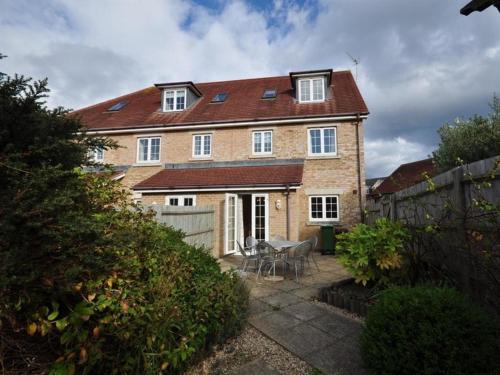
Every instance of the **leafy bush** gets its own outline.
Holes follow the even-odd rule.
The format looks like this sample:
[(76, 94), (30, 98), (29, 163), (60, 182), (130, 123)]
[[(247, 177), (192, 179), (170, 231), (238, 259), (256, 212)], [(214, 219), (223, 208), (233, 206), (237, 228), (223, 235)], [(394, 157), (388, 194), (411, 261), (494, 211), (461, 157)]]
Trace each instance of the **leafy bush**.
[(378, 302), (370, 309), (361, 338), (361, 349), (365, 364), (372, 373), (383, 374), (500, 374), (500, 327), (498, 322), (453, 289), (421, 286), (413, 288), (391, 288), (381, 294)]
[(338, 235), (337, 251), (340, 256), (339, 259), (340, 263), (346, 267), (356, 280), (364, 285), (371, 281), (386, 284), (390, 281), (390, 272), (402, 266), (402, 252), (405, 240), (408, 240), (408, 233), (399, 222), (394, 222), (384, 218), (376, 221), (375, 226), (368, 226), (364, 224), (357, 224), (350, 232)]
[(437, 150), (432, 153), (433, 159), (440, 172), (454, 168), (459, 164), (465, 164), (495, 156), (500, 154), (500, 100), (495, 94), (490, 105), (492, 112), (486, 117), (476, 115), (468, 120), (458, 119), (452, 124), (444, 124), (438, 131), (441, 141)]
[(32, 84), (22, 77), (8, 78), (0, 77), (0, 229), (0, 367), (6, 371), (29, 372), (46, 372), (49, 367), (53, 373), (138, 373), (181, 372), (215, 343), (236, 332), (244, 320), (249, 293), (234, 274), (221, 272), (216, 260), (203, 250), (183, 243), (181, 233), (157, 224), (151, 215), (130, 207), (126, 192), (122, 191), (118, 183), (106, 177), (82, 173), (79, 166), (88, 163), (87, 154), (90, 147), (113, 147), (112, 143), (105, 139), (87, 137), (80, 123), (61, 109), (48, 110), (40, 103), (47, 90), (43, 81)]

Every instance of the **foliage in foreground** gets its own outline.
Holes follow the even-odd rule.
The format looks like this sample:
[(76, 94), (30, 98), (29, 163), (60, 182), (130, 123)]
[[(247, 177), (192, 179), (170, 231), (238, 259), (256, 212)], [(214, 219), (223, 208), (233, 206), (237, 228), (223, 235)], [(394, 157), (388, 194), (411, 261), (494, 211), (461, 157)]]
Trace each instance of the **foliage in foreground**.
[(437, 150), (431, 154), (439, 171), (445, 171), (456, 167), (458, 164), (469, 163), (498, 155), (500, 155), (500, 99), (495, 95), (490, 105), (492, 112), (486, 117), (477, 115), (467, 120), (458, 119), (452, 124), (444, 124), (438, 131), (441, 141)]
[(339, 255), (339, 260), (353, 276), (356, 281), (365, 285), (369, 282), (379, 283), (384, 285), (390, 282), (392, 272), (402, 267), (404, 242), (408, 239), (408, 233), (400, 223), (391, 221), (385, 218), (377, 220), (373, 226), (362, 224), (356, 225), (350, 232), (337, 235), (339, 241), (336, 248)]
[(411, 288), (400, 287), (389, 289), (381, 293), (379, 300), (369, 311), (361, 338), (361, 347), (363, 359), (367, 368), (373, 373), (384, 374), (500, 374), (500, 326), (496, 320), (455, 290), (447, 288), (422, 286)]
[(45, 372), (49, 367), (53, 373), (139, 373), (180, 372), (214, 343), (235, 332), (241, 326), (248, 297), (247, 292), (236, 276), (221, 272), (215, 259), (203, 250), (185, 244), (180, 233), (157, 224), (149, 215), (129, 207), (125, 194), (116, 183), (105, 177), (82, 174), (77, 166), (88, 163), (87, 154), (90, 147), (114, 147), (107, 139), (87, 138), (78, 120), (70, 117), (62, 109), (48, 110), (40, 102), (47, 91), (45, 81), (32, 84), (22, 77), (8, 78), (0, 75), (0, 293), (0, 367), (6, 371)]

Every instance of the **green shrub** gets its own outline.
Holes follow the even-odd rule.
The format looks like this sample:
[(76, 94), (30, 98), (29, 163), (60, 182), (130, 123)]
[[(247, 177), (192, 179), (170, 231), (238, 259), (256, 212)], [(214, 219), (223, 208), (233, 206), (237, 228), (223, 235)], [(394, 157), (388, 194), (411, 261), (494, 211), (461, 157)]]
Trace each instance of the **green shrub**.
[(391, 272), (402, 267), (402, 252), (405, 240), (409, 239), (408, 233), (399, 222), (394, 222), (384, 218), (376, 221), (375, 225), (369, 226), (362, 224), (356, 225), (350, 232), (337, 235), (339, 241), (336, 247), (340, 263), (346, 267), (356, 280), (364, 285), (371, 281), (386, 284), (390, 281), (390, 276)]
[(382, 293), (377, 303), (370, 309), (361, 338), (362, 355), (366, 366), (372, 373), (387, 374), (500, 374), (500, 328), (497, 320), (489, 316), (470, 301), (453, 289), (421, 286), (413, 288), (401, 287), (389, 289)]
[(0, 215), (0, 367), (5, 372), (66, 373), (105, 373), (134, 374), (138, 373), (181, 372), (214, 344), (235, 333), (244, 323), (248, 294), (238, 277), (231, 273), (222, 273), (216, 260), (204, 250), (183, 243), (181, 233), (157, 224), (151, 215), (130, 207), (126, 192), (122, 191), (118, 183), (106, 177), (82, 173), (78, 166), (88, 163), (87, 152), (93, 146), (114, 147), (107, 139), (89, 139), (78, 120), (67, 116), (64, 110), (48, 110), (40, 103), (46, 91), (45, 82), (31, 84), (22, 77), (8, 79), (0, 75)]

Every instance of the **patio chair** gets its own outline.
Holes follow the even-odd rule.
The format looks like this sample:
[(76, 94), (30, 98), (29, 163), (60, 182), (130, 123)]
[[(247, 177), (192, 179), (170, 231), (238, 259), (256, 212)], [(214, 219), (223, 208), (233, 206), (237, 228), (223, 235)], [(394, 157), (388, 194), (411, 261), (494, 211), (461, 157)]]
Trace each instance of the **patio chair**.
[(320, 271), (319, 267), (314, 257), (314, 250), (316, 249), (318, 242), (318, 238), (317, 236), (313, 236), (306, 240), (309, 241), (311, 244), (311, 249), (307, 258), (308, 265), (310, 266), (309, 258), (311, 258), (316, 267), (318, 271)]
[(258, 262), (259, 259), (258, 254), (251, 254), (251, 253), (249, 248), (245, 248), (241, 245), (239, 241), (237, 240), (236, 242), (238, 246), (240, 254), (243, 256), (242, 267), (242, 271), (245, 272), (247, 268), (249, 263), (253, 261), (254, 263), (254, 267), (256, 270)]
[(300, 243), (293, 248), (289, 249), (288, 254), (286, 261), (288, 265), (293, 266), (297, 282), (299, 281), (299, 267), (301, 272), (305, 271), (304, 270), (304, 263), (307, 259), (309, 255), (312, 245), (310, 241), (307, 240)]
[(286, 260), (283, 256), (283, 252), (276, 249), (267, 242), (262, 240), (257, 246), (259, 265), (257, 276), (257, 281), (262, 271), (268, 267), (270, 272), (272, 268), (275, 273), (275, 268), (277, 263), (282, 263), (284, 268)]
[(246, 248), (251, 249), (252, 254), (257, 252), (257, 250), (256, 248), (259, 242), (256, 238), (252, 236), (248, 236), (245, 240), (245, 244)]

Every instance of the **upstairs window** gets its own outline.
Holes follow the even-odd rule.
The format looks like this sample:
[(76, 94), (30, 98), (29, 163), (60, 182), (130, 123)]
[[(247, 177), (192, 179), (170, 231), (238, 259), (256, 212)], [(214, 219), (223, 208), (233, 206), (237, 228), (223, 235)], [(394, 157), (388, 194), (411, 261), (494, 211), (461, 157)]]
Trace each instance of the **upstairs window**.
[(138, 150), (137, 163), (152, 163), (160, 161), (160, 137), (149, 137), (145, 138), (138, 138)]
[(127, 101), (123, 101), (115, 104), (108, 108), (107, 111), (112, 112), (120, 111), (121, 109), (125, 107), (128, 103)]
[(181, 90), (165, 90), (164, 95), (164, 111), (168, 112), (171, 111), (181, 111), (185, 109), (186, 105), (186, 90), (185, 89)]
[(314, 156), (335, 156), (337, 153), (336, 142), (336, 128), (332, 127), (328, 128), (312, 128), (308, 129), (309, 137), (309, 155)]
[(316, 77), (318, 78), (304, 79), (298, 79), (298, 96), (299, 102), (320, 102), (325, 100), (325, 96), (324, 77)]
[(213, 97), (211, 102), (214, 103), (220, 103), (225, 101), (228, 95), (227, 93), (218, 93)]
[(253, 131), (253, 155), (268, 155), (272, 154), (272, 131)]
[(271, 99), (276, 98), (277, 94), (277, 93), (276, 89), (266, 89), (263, 94), (262, 99)]
[(211, 134), (199, 134), (193, 136), (193, 157), (210, 157), (211, 155), (211, 138), (212, 138)]

